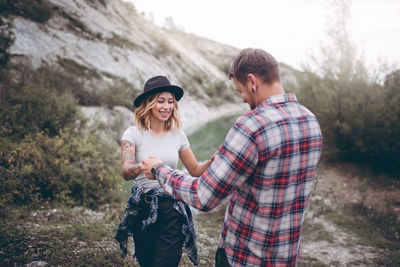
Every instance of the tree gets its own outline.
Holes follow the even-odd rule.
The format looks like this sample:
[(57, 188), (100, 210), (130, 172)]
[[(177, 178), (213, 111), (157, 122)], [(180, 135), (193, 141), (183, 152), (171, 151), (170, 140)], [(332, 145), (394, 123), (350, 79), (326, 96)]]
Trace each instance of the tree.
[(324, 137), (324, 154), (328, 159), (338, 161), (348, 161), (365, 164), (369, 164), (381, 170), (390, 171), (396, 169), (400, 162), (393, 149), (399, 150), (399, 136), (391, 129), (400, 123), (400, 117), (397, 111), (400, 104), (400, 92), (396, 78), (391, 78), (384, 87), (378, 80), (379, 75), (374, 75), (366, 66), (363, 56), (357, 50), (351, 39), (348, 29), (348, 20), (350, 16), (350, 0), (336, 0), (331, 2), (332, 12), (335, 16), (330, 17), (325, 43), (321, 47), (319, 55), (312, 57), (315, 68), (305, 65), (300, 79), (299, 99), (316, 114), (321, 126)]

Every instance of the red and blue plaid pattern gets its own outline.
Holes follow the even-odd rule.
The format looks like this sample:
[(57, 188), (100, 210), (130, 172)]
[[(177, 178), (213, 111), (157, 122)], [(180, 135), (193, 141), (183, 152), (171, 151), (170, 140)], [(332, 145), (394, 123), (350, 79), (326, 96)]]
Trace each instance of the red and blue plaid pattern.
[(283, 94), (271, 97), (260, 104), (253, 110), (240, 117), (229, 132), (214, 161), (203, 175), (198, 178), (190, 177), (163, 164), (157, 168), (156, 176), (166, 192), (188, 204), (204, 211), (212, 209), (226, 196), (230, 198), (227, 208), (219, 246), (225, 249), (228, 260), (232, 266), (295, 266), (299, 248), (302, 225), (322, 147), (322, 136), (316, 117), (307, 109), (298, 103), (294, 94)]

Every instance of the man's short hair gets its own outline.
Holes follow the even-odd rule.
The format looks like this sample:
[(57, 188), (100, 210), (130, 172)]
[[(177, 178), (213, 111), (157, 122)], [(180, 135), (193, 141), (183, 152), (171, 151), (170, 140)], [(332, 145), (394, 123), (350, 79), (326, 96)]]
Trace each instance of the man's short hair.
[(229, 79), (234, 78), (240, 82), (240, 83), (245, 84), (247, 80), (247, 75), (251, 73), (260, 78), (261, 78), (264, 83), (270, 84), (276, 81), (280, 82), (279, 65), (275, 58), (265, 51), (261, 49), (246, 48), (248, 49), (243, 49), (240, 53), (235, 59), (231, 67), (228, 75)]

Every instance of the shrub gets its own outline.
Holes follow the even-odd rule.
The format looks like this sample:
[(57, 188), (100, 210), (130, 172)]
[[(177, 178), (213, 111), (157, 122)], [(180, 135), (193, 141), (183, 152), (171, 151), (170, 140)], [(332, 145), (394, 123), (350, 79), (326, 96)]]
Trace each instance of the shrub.
[(226, 100), (227, 101), (236, 102), (237, 100), (237, 95), (234, 91), (231, 85), (227, 85), (226, 83), (222, 81), (217, 81), (219, 82), (207, 83), (208, 84), (203, 87), (204, 92), (212, 99), (212, 104), (217, 104)]
[[(114, 182), (119, 173), (118, 156), (114, 153), (116, 148), (102, 139), (97, 132), (97, 128), (88, 128), (78, 112), (77, 101), (65, 84), (65, 77), (59, 74), (51, 76), (56, 73), (43, 69), (35, 70), (20, 67), (12, 71), (1, 70), (1, 76), (10, 78), (2, 80), (2, 90), (0, 96), (0, 115), (2, 119), (0, 130), (0, 193), (2, 197), (0, 201), (0, 209), (11, 205), (38, 204), (44, 201), (59, 202), (71, 205), (82, 205), (93, 207), (112, 200), (114, 194), (112, 194)], [(28, 72), (22, 71), (27, 69), (32, 71)]]
[(112, 79), (114, 84), (108, 88), (97, 93), (100, 100), (101, 104), (106, 105), (110, 107), (117, 106), (117, 105), (124, 106), (131, 109), (133, 105), (133, 100), (139, 93), (139, 91), (135, 89), (135, 87), (125, 79), (108, 73), (102, 73)]
[(11, 14), (24, 17), (33, 21), (41, 23), (45, 23), (53, 16), (54, 12), (52, 5), (48, 2), (44, 0), (4, 0), (0, 2), (0, 9), (3, 14)]
[(228, 61), (221, 63), (217, 64), (218, 69), (222, 71), (224, 74), (228, 75), (228, 74), (230, 70), (231, 64), (230, 62), (234, 61), (232, 60), (234, 59), (230, 59), (230, 61)]
[(0, 17), (0, 68), (4, 68), (7, 64), (9, 60), (10, 57), (9, 50), (15, 39), (14, 36), (12, 29), (12, 24), (11, 22), (7, 22), (4, 18)]
[(45, 131), (52, 136), (56, 135), (63, 128), (71, 125), (75, 122), (77, 113), (77, 102), (71, 93), (67, 92), (60, 94), (55, 91), (40, 84), (29, 82), (19, 87), (15, 87), (9, 84), (4, 89), (4, 94), (1, 102), (0, 113), (3, 119), (3, 131), (14, 138), (20, 138), (29, 133), (40, 131)]
[(76, 132), (68, 129), (61, 132), (58, 136), (50, 137), (44, 132), (31, 133), (18, 142), (10, 143), (8, 139), (3, 137), (1, 141), (2, 150), (1, 155), (1, 166), (0, 170), (1, 176), (0, 190), (2, 197), (0, 204), (0, 209), (8, 205), (38, 204), (44, 201), (54, 201), (70, 205), (82, 205), (90, 207), (95, 207), (103, 203), (109, 202), (113, 198), (112, 193), (115, 180), (118, 175), (116, 167), (118, 166), (117, 156), (109, 152), (116, 151), (106, 143), (97, 135), (93, 134), (83, 137)]

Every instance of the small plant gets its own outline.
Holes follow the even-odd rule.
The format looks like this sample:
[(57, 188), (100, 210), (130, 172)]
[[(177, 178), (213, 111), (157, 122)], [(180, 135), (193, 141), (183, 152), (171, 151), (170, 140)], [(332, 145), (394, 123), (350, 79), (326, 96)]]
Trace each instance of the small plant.
[(208, 83), (202, 87), (204, 91), (211, 99), (211, 104), (218, 104), (222, 102), (225, 103), (225, 101), (237, 102), (238, 98), (232, 87), (233, 86), (227, 85), (225, 82), (221, 81), (220, 81), (212, 83)]
[(59, 15), (66, 19), (68, 21), (66, 25), (67, 28), (72, 31), (79, 35), (88, 39), (91, 40), (99, 39), (101, 37), (101, 33), (95, 33), (90, 30), (83, 22), (63, 10), (59, 10)]
[(52, 4), (45, 0), (4, 0), (0, 2), (0, 13), (5, 15), (10, 14), (23, 17), (39, 23), (45, 23), (53, 16), (54, 12)]
[(15, 39), (14, 34), (12, 30), (12, 24), (10, 21), (6, 21), (4, 18), (0, 16), (0, 68), (4, 68), (7, 64), (9, 60), (10, 57), (9, 50), (13, 43)]
[(124, 106), (131, 110), (133, 103), (133, 99), (139, 94), (139, 90), (138, 90), (129, 82), (125, 79), (108, 73), (102, 73), (105, 75), (112, 79), (113, 79), (113, 85), (111, 85), (107, 88), (98, 93), (101, 103), (110, 107), (117, 106)]
[(86, 2), (93, 5), (97, 3), (95, 2), (98, 2), (105, 7), (107, 7), (107, 5), (106, 0), (85, 0)]
[(140, 47), (140, 46), (125, 38), (113, 32), (112, 33), (112, 37), (108, 38), (105, 39), (105, 40), (108, 44), (120, 47), (126, 49), (124, 48), (133, 49), (139, 49)]

